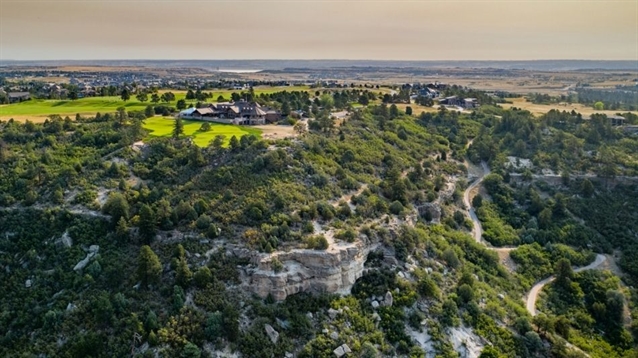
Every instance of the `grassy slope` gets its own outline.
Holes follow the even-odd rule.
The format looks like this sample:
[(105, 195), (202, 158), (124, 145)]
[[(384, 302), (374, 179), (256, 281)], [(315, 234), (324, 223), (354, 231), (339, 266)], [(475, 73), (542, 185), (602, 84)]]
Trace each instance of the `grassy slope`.
[[(199, 130), (203, 122), (197, 121), (184, 120), (184, 134), (193, 137), (195, 144), (201, 147), (205, 147), (218, 135), (225, 135), (225, 146), (228, 145), (230, 139), (233, 135), (239, 138), (245, 135), (251, 135), (261, 136), (261, 130), (249, 127), (215, 123), (210, 123), (212, 128), (207, 132), (200, 132)], [(170, 117), (154, 117), (146, 120), (144, 124), (144, 128), (150, 131), (150, 136), (155, 137), (164, 137), (172, 135), (174, 124), (174, 119)]]

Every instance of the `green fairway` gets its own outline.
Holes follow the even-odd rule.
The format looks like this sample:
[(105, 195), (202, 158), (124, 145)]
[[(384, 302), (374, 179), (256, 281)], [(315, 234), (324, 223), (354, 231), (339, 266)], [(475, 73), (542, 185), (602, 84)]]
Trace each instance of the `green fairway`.
[[(183, 120), (184, 126), (184, 134), (193, 138), (195, 144), (201, 147), (205, 147), (218, 135), (225, 135), (224, 147), (229, 144), (230, 139), (233, 135), (239, 138), (245, 135), (251, 135), (261, 136), (261, 130), (250, 127), (233, 125), (227, 124), (211, 123), (211, 130), (207, 132), (199, 131), (203, 121)], [(150, 137), (164, 137), (171, 136), (173, 131), (175, 119), (171, 117), (154, 117), (145, 120), (144, 128), (150, 131)]]
[[(151, 102), (142, 103), (133, 98), (125, 102), (120, 97), (114, 96), (110, 97), (92, 97), (79, 99), (74, 101), (70, 100), (31, 100), (14, 104), (0, 106), (0, 118), (5, 119), (14, 118), (19, 120), (28, 119), (35, 121), (53, 114), (57, 114), (62, 116), (79, 114), (94, 114), (98, 112), (104, 113), (116, 111), (118, 107), (124, 107), (127, 111), (144, 110)], [(184, 94), (176, 94), (177, 99), (183, 98)], [(175, 102), (172, 102), (167, 105), (175, 106)]]
[[(119, 96), (82, 98), (77, 100), (31, 100), (19, 103), (7, 105), (0, 105), (0, 119), (7, 120), (11, 118), (22, 121), (28, 119), (35, 122), (42, 122), (49, 116), (55, 114), (63, 116), (73, 116), (78, 113), (84, 115), (93, 115), (98, 112), (104, 113), (116, 111), (118, 107), (125, 107), (127, 111), (144, 110), (147, 105), (165, 105), (174, 107), (178, 99), (184, 99), (186, 95), (186, 91), (171, 91), (176, 95), (176, 100), (169, 103), (162, 103), (154, 104), (150, 102), (139, 102), (133, 95), (128, 101), (124, 102)], [(273, 93), (283, 91), (301, 91), (310, 89), (306, 86), (290, 86), (288, 87), (256, 87), (254, 91), (256, 95)], [(231, 97), (232, 92), (240, 93), (245, 91), (235, 90), (212, 90), (204, 92), (210, 92), (214, 96), (209, 100), (214, 103), (221, 94), (227, 102)], [(189, 101), (188, 104), (193, 104), (197, 101)], [(167, 92), (163, 89), (160, 93)]]

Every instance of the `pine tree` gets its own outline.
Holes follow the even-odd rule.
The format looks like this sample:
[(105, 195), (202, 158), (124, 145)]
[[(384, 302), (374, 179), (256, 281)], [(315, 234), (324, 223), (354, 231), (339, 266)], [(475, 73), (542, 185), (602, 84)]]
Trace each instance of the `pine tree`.
[(175, 120), (173, 132), (173, 138), (180, 138), (178, 137), (184, 133), (182, 132), (184, 132), (182, 119), (179, 117), (178, 116)]
[(176, 270), (176, 283), (182, 287), (187, 288), (191, 280), (193, 275), (187, 264), (186, 259), (183, 257), (178, 260), (178, 264)]
[(147, 205), (143, 205), (140, 210), (139, 229), (139, 233), (146, 243), (150, 243), (151, 240), (155, 234), (156, 228), (156, 220), (155, 215), (152, 209)]
[(129, 238), (129, 230), (126, 219), (124, 217), (120, 217), (120, 218), (117, 223), (115, 235), (119, 241), (123, 242)]
[(137, 273), (142, 287), (146, 287), (150, 284), (154, 284), (158, 283), (162, 272), (162, 267), (158, 257), (147, 244), (141, 247), (140, 252), (138, 259), (138, 268)]

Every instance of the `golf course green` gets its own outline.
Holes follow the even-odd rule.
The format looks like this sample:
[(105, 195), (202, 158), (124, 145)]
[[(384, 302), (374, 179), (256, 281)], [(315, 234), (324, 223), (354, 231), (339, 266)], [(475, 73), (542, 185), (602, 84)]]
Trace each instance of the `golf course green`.
[[(207, 147), (211, 141), (218, 135), (225, 136), (224, 146), (228, 146), (231, 137), (235, 135), (238, 139), (245, 135), (250, 135), (261, 136), (262, 131), (252, 127), (241, 126), (228, 124), (213, 123), (209, 122), (211, 126), (211, 130), (204, 132), (199, 130), (204, 122), (191, 120), (183, 120), (184, 128), (184, 135), (192, 137), (195, 144), (201, 147)], [(167, 137), (172, 135), (175, 119), (171, 117), (153, 117), (145, 120), (143, 127), (150, 131), (149, 137)]]
[[(184, 99), (186, 95), (185, 91), (174, 90), (175, 100), (168, 103), (162, 103), (154, 104), (150, 102), (140, 102), (133, 96), (127, 101), (123, 101), (119, 96), (93, 97), (82, 98), (75, 100), (53, 100), (33, 99), (19, 103), (4, 105), (0, 105), (0, 120), (8, 120), (12, 118), (19, 121), (29, 120), (33, 122), (43, 122), (48, 116), (56, 114), (62, 116), (68, 116), (72, 117), (79, 113), (82, 115), (94, 115), (98, 112), (104, 113), (111, 112), (116, 112), (118, 107), (123, 107), (128, 111), (144, 110), (149, 105), (160, 105), (175, 106), (177, 100)], [(299, 91), (308, 90), (309, 86), (289, 86), (275, 87), (265, 86), (263, 87), (256, 87), (254, 91), (256, 95), (273, 93), (281, 91)], [(209, 100), (215, 102), (220, 95), (226, 100), (230, 100), (232, 92), (240, 93), (240, 90), (214, 90), (205, 92), (212, 92), (213, 98)], [(194, 104), (197, 101), (189, 100), (186, 105)], [(165, 92), (165, 90), (161, 90), (160, 93)]]

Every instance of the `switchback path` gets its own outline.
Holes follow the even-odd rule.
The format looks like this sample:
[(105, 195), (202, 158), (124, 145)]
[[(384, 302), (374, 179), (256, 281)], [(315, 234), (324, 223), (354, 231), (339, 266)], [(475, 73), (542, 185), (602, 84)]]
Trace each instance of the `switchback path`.
[[(505, 252), (509, 252), (517, 248), (515, 247), (509, 247), (497, 248), (493, 247), (482, 238), (483, 232), (481, 224), (474, 209), (471, 205), (471, 201), (470, 194), (472, 190), (480, 186), (485, 176), (489, 174), (490, 170), (486, 163), (482, 161), (481, 165), (483, 169), (481, 175), (464, 191), (463, 202), (468, 209), (467, 212), (473, 223), (472, 237), (473, 237), (475, 241), (484, 245), (489, 249), (500, 253)], [(543, 287), (548, 283), (552, 282), (556, 278), (552, 276), (537, 282), (526, 295), (526, 307), (528, 312), (533, 316), (537, 314), (535, 307), (538, 296)], [(574, 268), (574, 272), (579, 272), (587, 270), (599, 268), (601, 264), (605, 262), (606, 258), (604, 255), (598, 254), (594, 262), (586, 266)]]
[[(472, 190), (478, 187), (482, 182), (485, 176), (489, 174), (490, 170), (486, 163), (482, 161), (481, 165), (483, 170), (480, 176), (465, 190), (463, 198), (464, 203), (468, 209), (468, 215), (473, 223), (472, 237), (479, 243), (485, 245), (488, 249), (493, 250), (499, 253), (512, 251), (516, 247), (500, 248), (493, 247), (483, 240), (482, 236), (483, 232), (481, 224), (471, 204), (470, 194)], [(535, 316), (537, 312), (535, 307), (538, 296), (545, 285), (553, 281), (555, 277), (551, 276), (536, 283), (526, 295), (526, 308), (531, 316)], [(599, 268), (601, 264), (605, 262), (606, 258), (604, 255), (598, 254), (594, 262), (586, 266), (574, 268), (574, 272), (579, 272), (591, 269)], [(566, 341), (566, 346), (570, 348), (579, 351), (589, 358), (589, 355), (578, 347)], [(468, 146), (472, 144), (470, 142)]]

